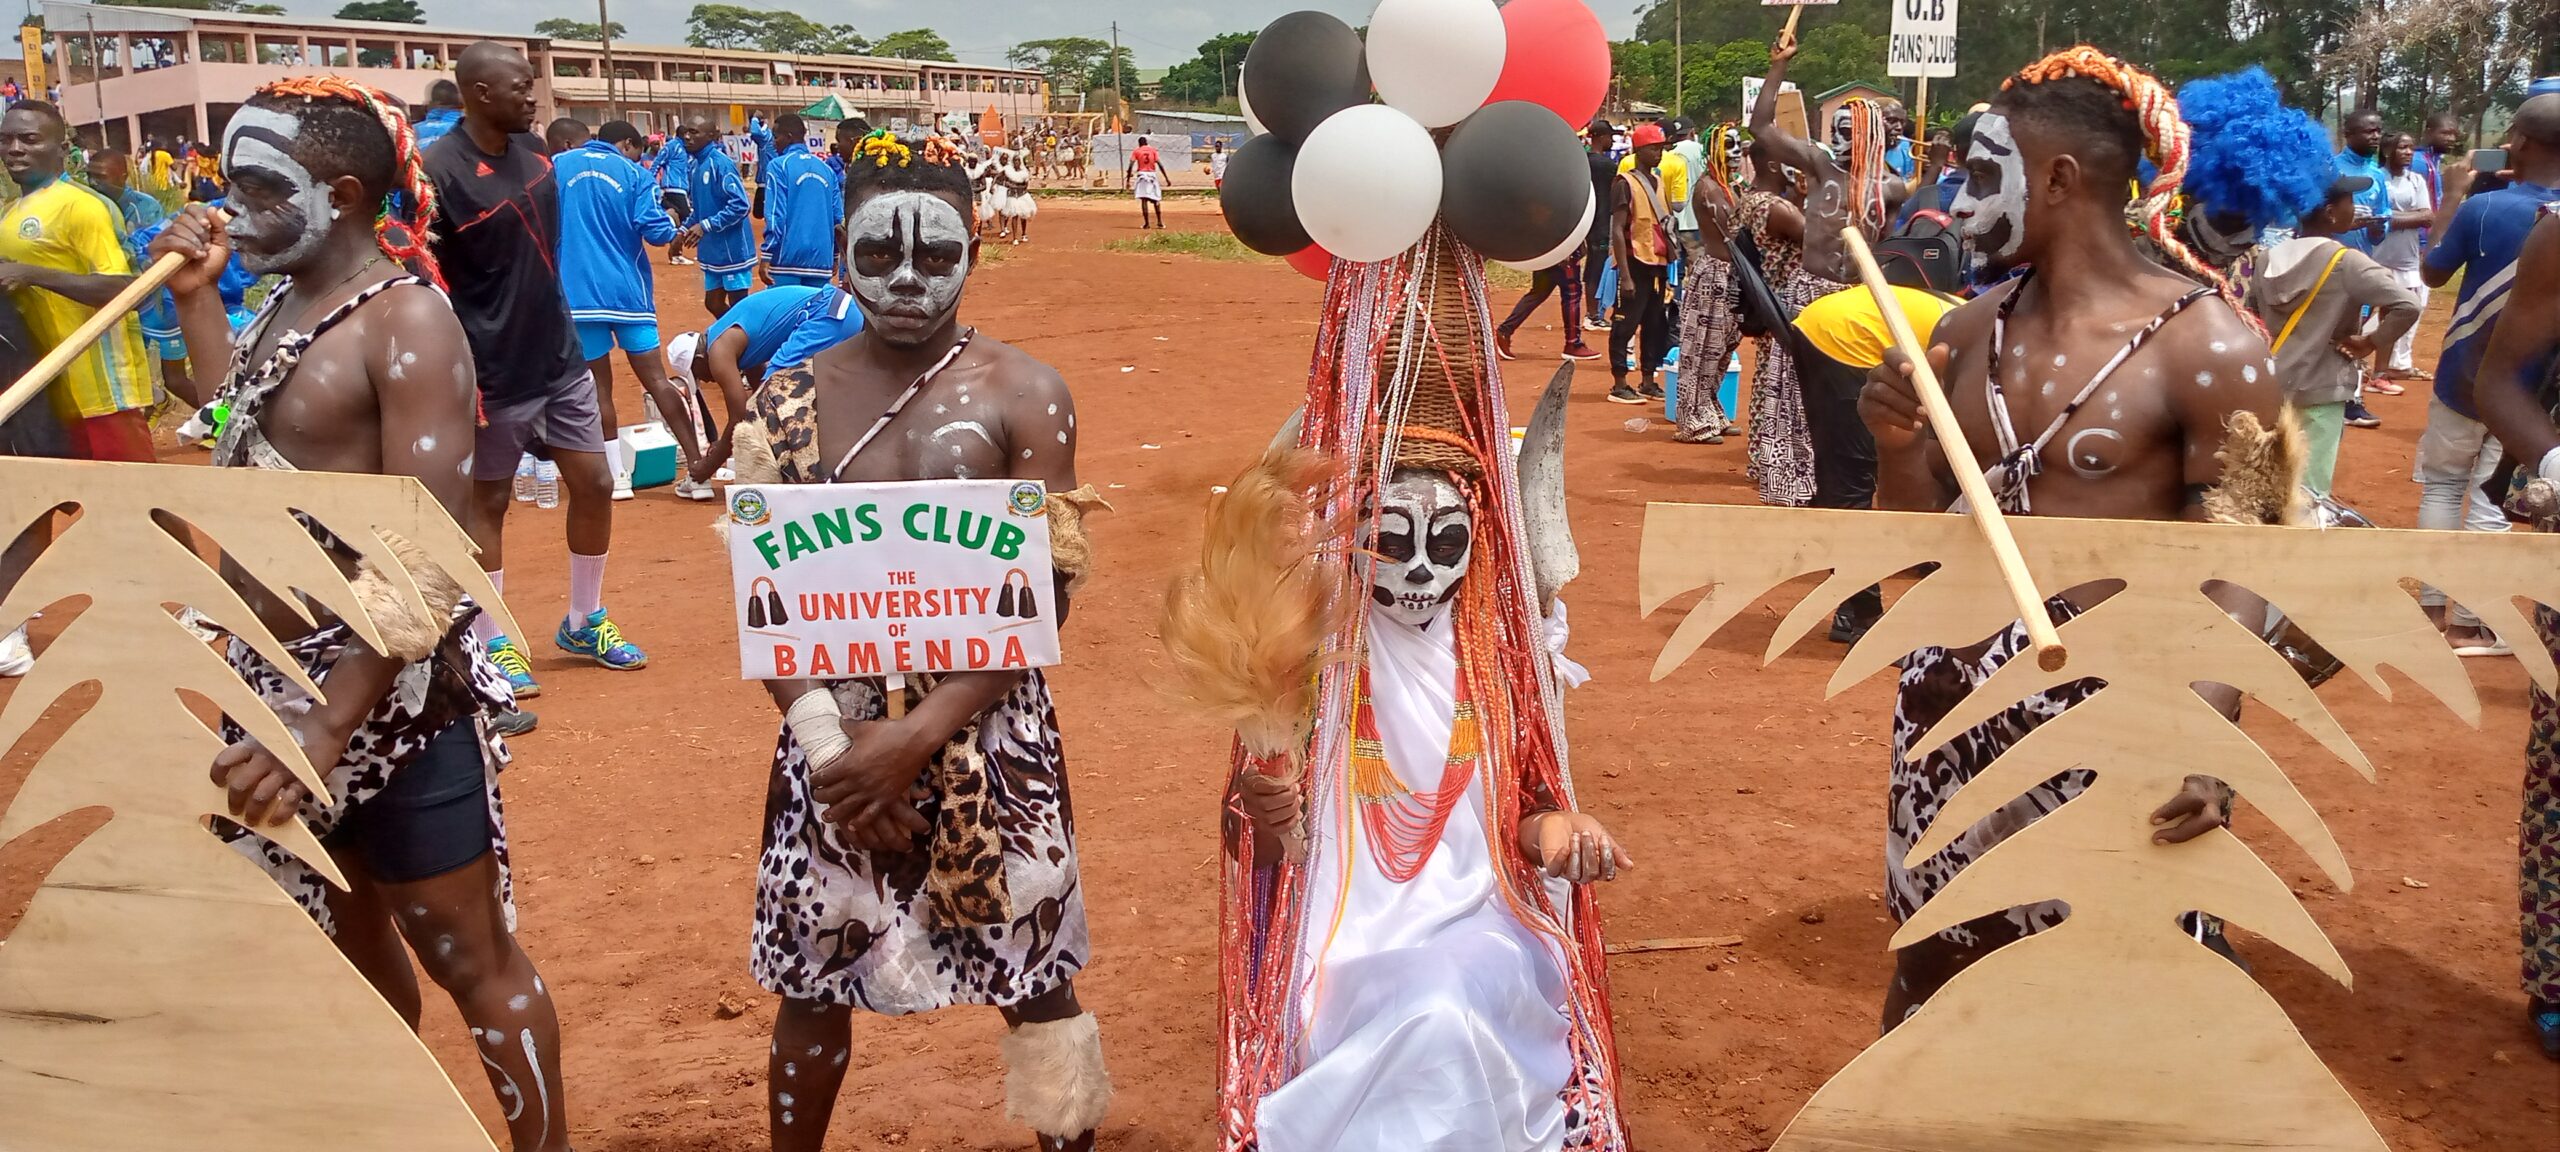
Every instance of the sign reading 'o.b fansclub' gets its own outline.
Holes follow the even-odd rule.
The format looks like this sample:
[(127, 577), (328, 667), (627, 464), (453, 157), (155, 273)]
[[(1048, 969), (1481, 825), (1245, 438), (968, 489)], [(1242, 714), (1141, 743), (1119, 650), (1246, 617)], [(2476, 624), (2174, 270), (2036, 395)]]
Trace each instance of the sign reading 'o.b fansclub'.
[(1060, 663), (1045, 488), (1032, 480), (945, 480), (896, 483), (734, 486), (727, 490), (728, 529), (743, 675), (747, 679), (826, 679), (908, 673), (1024, 669)]

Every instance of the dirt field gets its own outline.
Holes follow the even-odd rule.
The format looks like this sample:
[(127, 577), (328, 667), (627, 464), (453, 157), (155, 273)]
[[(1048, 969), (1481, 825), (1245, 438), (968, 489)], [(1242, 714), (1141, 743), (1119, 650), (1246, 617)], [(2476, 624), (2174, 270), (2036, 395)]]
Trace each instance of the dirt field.
[[(1572, 588), (1574, 655), (1597, 675), (1568, 705), (1580, 789), (1641, 863), (1604, 895), (1613, 939), (1740, 935), (1740, 947), (1622, 957), (1613, 972), (1628, 1110), (1640, 1149), (1762, 1150), (1817, 1087), (1872, 1039), (1889, 963), (1879, 885), (1890, 682), (1880, 675), (1829, 703), (1819, 693), (1840, 650), (1815, 636), (1765, 670), (1755, 657), (1787, 604), (1771, 603), (1661, 684), (1646, 677), (1684, 602), (1649, 620), (1635, 615), (1634, 562), (1646, 501), (1750, 502), (1741, 442), (1694, 448), (1622, 426), (1645, 410), (1603, 404), (1601, 373), (1588, 373), (1573, 408), (1567, 467), (1585, 574)], [(1104, 241), (1139, 235), (1127, 201), (1044, 201), (1036, 245), (1010, 251), (974, 281), (964, 315), (1064, 372), (1081, 408), (1082, 472), (1118, 505), (1094, 524), (1102, 560), (1066, 634), (1068, 662), (1055, 679), (1074, 779), (1095, 957), (1078, 991), (1102, 1022), (1118, 1093), (1102, 1144), (1130, 1152), (1211, 1148), (1215, 1022), (1215, 806), (1228, 737), (1161, 698), (1153, 625), (1166, 581), (1196, 548), (1201, 503), (1263, 444), (1301, 393), (1320, 289), (1277, 262), (1228, 263), (1103, 251)], [(746, 974), (753, 873), (775, 717), (760, 688), (737, 680), (727, 581), (707, 505), (681, 504), (660, 488), (620, 507), (608, 603), (653, 664), (628, 675), (542, 658), (541, 731), (518, 742), (506, 786), (525, 941), (560, 1002), (573, 1132), (589, 1152), (724, 1152), (765, 1148), (764, 1066), (773, 1002)], [(2525, 679), (2513, 661), (2472, 661), (2486, 720), (2475, 732), (2408, 683), (2388, 703), (2349, 677), (2323, 693), (2382, 769), (2372, 785), (2287, 727), (2253, 726), (2339, 835), (2358, 883), (2342, 894), (2245, 810), (2243, 832), (2293, 884), (2357, 973), (2352, 994), (2259, 940), (2239, 940), (2258, 973), (2397, 1150), (2560, 1148), (2560, 1080), (2524, 1028), (2517, 982), (2515, 842)], [(957, 1010), (926, 1018), (863, 1021), (830, 1146), (837, 1149), (1022, 1149), (1030, 1138), (1004, 1121), (995, 1013)], [(2384, 429), (2348, 432), (2338, 494), (2389, 526), (2415, 523), (2410, 464), (2425, 398), (2377, 398)], [(539, 637), (565, 606), (562, 514), (517, 505), (511, 523), (510, 604)], [(57, 828), (0, 849), (0, 934), (71, 837)], [(450, 1005), (429, 994), (428, 1043), (494, 1129), (492, 1098)], [(1552, 305), (1522, 337), (1510, 391), (1520, 420), (1561, 339)], [(704, 319), (691, 269), (660, 269), (669, 334)], [(1175, 230), (1218, 229), (1214, 206), (1186, 199), (1168, 207)], [(16, 790), (32, 748), (0, 761), (0, 802)], [(639, 410), (627, 372), (618, 380), (626, 414)]]

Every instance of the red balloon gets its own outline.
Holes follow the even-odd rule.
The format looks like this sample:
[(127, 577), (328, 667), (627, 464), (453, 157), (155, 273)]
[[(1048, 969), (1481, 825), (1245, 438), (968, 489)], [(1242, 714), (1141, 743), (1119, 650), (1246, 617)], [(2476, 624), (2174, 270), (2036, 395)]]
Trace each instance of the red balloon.
[(1547, 107), (1577, 129), (1593, 120), (1606, 97), (1612, 68), (1609, 43), (1598, 17), (1580, 0), (1513, 0), (1501, 9), (1507, 35), (1507, 52), (1502, 72), (1486, 104), (1509, 100), (1529, 101)]
[(1312, 244), (1298, 252), (1284, 258), (1287, 263), (1302, 274), (1320, 283), (1328, 280), (1334, 257), (1320, 246)]

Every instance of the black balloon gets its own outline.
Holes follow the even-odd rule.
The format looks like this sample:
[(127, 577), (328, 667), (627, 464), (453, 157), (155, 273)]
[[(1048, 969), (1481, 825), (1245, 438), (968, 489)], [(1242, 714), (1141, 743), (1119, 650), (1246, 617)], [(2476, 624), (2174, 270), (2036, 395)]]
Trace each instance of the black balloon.
[(1275, 136), (1266, 134), (1249, 139), (1232, 154), (1220, 196), (1221, 209), (1232, 232), (1243, 245), (1261, 254), (1284, 257), (1303, 250), (1313, 243), (1297, 216), (1292, 186), (1296, 149)]
[(1245, 97), (1268, 132), (1295, 148), (1326, 118), (1341, 110), (1369, 102), (1372, 89), (1363, 44), (1357, 33), (1336, 17), (1320, 12), (1299, 10), (1276, 19), (1255, 38), (1244, 63)]
[(1443, 172), (1442, 215), (1455, 236), (1491, 260), (1522, 261), (1538, 258), (1563, 245), (1579, 225), (1594, 193), (1582, 144), (1574, 129), (1547, 107), (1526, 101), (1502, 101), (1481, 108), (1455, 127), (1442, 148)]

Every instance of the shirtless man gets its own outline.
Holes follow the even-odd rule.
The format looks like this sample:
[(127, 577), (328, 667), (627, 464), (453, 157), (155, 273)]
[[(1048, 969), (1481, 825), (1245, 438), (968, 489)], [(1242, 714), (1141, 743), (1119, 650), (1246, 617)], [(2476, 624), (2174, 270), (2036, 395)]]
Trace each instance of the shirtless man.
[[(213, 760), (212, 780), (228, 789), (229, 815), (248, 829), (273, 828), (299, 812), (353, 886), (341, 893), (266, 839), (229, 829), (240, 847), (279, 878), (414, 1030), (422, 1007), (409, 955), (452, 997), (488, 1070), (517, 1152), (568, 1148), (557, 1018), (541, 978), (514, 938), (495, 772), (498, 746), (485, 721), (510, 701), (503, 678), (465, 625), (480, 612), (467, 598), (428, 591), (441, 619), (409, 622), (417, 652), (375, 653), (335, 621), (315, 631), (234, 570), (234, 586), (326, 691), (324, 704), (305, 699), (243, 644), (233, 641), (229, 659), (279, 712), (329, 784), (329, 796), (308, 796), (271, 752), (227, 723), (231, 744)], [(249, 330), (247, 366), (219, 385), (233, 415), (215, 450), (215, 465), (414, 476), (457, 520), (468, 515), (476, 378), (461, 324), (436, 286), (401, 267), (405, 261), (436, 275), (420, 249), (374, 231), (388, 193), (397, 188), (426, 215), (435, 211), (434, 187), (419, 179), (414, 140), (398, 103), (333, 77), (304, 77), (269, 84), (232, 115), (222, 150), (235, 218), (227, 225), (207, 206), (192, 205), (153, 242), (151, 256), (177, 252), (189, 260), (169, 281), (185, 336), (207, 365), (230, 364), (234, 340), (217, 285), (236, 245), (250, 271), (287, 276)], [(422, 590), (449, 584), (419, 573)]]
[[(1996, 267), (2033, 269), (1942, 318), (1929, 353), (1977, 459), (2008, 513), (2145, 520), (2206, 519), (2201, 497), (2221, 480), (2226, 419), (2244, 410), (2274, 428), (2281, 402), (2266, 342), (2212, 286), (2221, 282), (2172, 241), (2194, 280), (2144, 259), (2124, 224), (2137, 162), (2179, 113), (2164, 91), (2153, 106), (2167, 119), (2143, 122), (2127, 104), (2158, 81), (2082, 47), (2026, 68), (1978, 120), (1965, 161), (1970, 176), (1951, 213), (1965, 240)], [(1940, 751), (1910, 763), (1901, 742), (1925, 730), (2000, 664), (2025, 648), (2023, 624), (1971, 650), (1924, 649), (1906, 658), (1898, 699), (1887, 866), (1889, 910), (1902, 921), (2006, 833), (2049, 812), (2085, 787), (2085, 773), (2035, 788), (1937, 856), (1906, 872), (1900, 861), (1951, 795), (2017, 737), (2092, 691), (2087, 680), (2033, 697)], [(1940, 444), (1928, 435), (1906, 359), (1891, 353), (1861, 394), (1860, 411), (1877, 444), (1879, 509), (1941, 511), (1957, 497)], [(1967, 965), (1992, 949), (2060, 922), (2064, 909), (2044, 903), (1981, 918), (1900, 951), (1883, 1021), (1888, 1031)], [(2190, 777), (2183, 791), (2154, 813), (2157, 843), (2182, 844), (2228, 822), (2228, 791), (2211, 778)], [(2097, 589), (2065, 590), (2055, 616), (2063, 620), (2095, 605)], [(2236, 716), (2237, 691), (2206, 684), (2206, 700)], [(2230, 591), (2215, 599), (2246, 620), (2253, 598)]]
[(1909, 189), (1886, 166), (1885, 120), (1881, 108), (1863, 99), (1850, 100), (1834, 115), (1828, 150), (1795, 136), (1776, 124), (1775, 113), (1787, 66), (1800, 49), (1794, 34), (1784, 32), (1771, 48), (1768, 73), (1751, 110), (1749, 128), (1758, 154), (1811, 175), (1815, 186), (1803, 204), (1808, 221), (1804, 265), (1809, 272), (1837, 283), (1856, 284), (1860, 277), (1841, 240), (1841, 231), (1855, 222), (1871, 243), (1880, 238)]
[[(776, 1152), (819, 1150), (851, 1052), (851, 1008), (896, 1015), (960, 1004), (995, 1005), (1006, 1019), (1007, 1115), (1033, 1129), (1047, 1152), (1088, 1149), (1111, 1095), (1095, 1022), (1078, 1004), (1072, 981), (1089, 952), (1064, 765), (1045, 679), (1037, 672), (956, 672), (889, 690), (880, 679), (771, 681), (768, 685), (786, 720), (772, 770), (751, 967), (760, 984), (781, 996), (769, 1067), (771, 1137)], [(848, 290), (867, 323), (862, 334), (768, 377), (735, 431), (735, 468), (742, 484), (1010, 478), (1045, 482), (1057, 558), (1080, 557), (1074, 400), (1055, 370), (959, 322), (960, 297), (977, 255), (971, 185), (957, 147), (931, 139), (898, 143), (892, 164), (853, 163), (847, 184)], [(975, 917), (953, 903), (987, 890), (972, 880), (946, 898), (926, 878), (941, 869), (926, 831), (942, 822), (1000, 821), (1008, 919)], [(946, 789), (1000, 771), (999, 797), (968, 803)], [(1081, 564), (1044, 590), (1064, 612)], [(909, 700), (903, 718), (882, 719), (886, 689)], [(955, 740), (984, 758), (951, 752)]]

